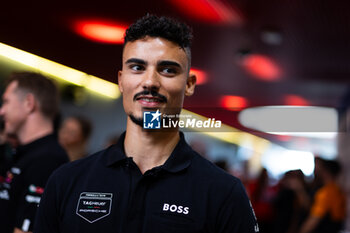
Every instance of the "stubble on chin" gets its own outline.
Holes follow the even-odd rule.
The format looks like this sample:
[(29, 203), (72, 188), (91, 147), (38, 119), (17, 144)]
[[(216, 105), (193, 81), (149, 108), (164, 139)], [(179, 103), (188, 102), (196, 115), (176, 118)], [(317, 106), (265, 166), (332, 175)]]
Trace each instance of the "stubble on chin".
[(136, 123), (134, 124), (141, 126), (139, 127), (143, 127), (143, 118), (141, 117), (137, 117), (132, 114), (129, 114), (129, 116), (133, 123)]

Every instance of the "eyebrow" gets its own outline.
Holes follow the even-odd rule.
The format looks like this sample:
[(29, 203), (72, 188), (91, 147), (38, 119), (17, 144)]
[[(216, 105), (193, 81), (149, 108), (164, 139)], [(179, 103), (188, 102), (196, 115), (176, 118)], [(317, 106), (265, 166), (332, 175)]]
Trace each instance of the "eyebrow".
[(176, 62), (172, 61), (164, 60), (166, 61), (162, 61), (158, 62), (158, 64), (156, 65), (161, 66), (174, 66), (180, 68), (182, 68), (180, 64)]
[[(157, 63), (157, 66), (172, 66), (180, 68), (182, 68), (182, 66), (178, 63), (173, 61), (165, 60), (163, 61), (161, 61)], [(129, 59), (124, 63), (127, 64), (134, 63), (143, 65), (147, 65), (147, 62), (141, 59), (135, 58), (131, 58)]]
[(129, 59), (124, 63), (126, 64), (135, 63), (145, 65), (147, 64), (147, 62), (141, 59), (135, 58), (131, 58)]

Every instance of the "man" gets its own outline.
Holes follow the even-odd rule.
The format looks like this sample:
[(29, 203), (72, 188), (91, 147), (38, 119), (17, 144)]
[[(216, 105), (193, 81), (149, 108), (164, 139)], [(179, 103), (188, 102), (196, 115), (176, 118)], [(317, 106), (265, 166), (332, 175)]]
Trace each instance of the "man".
[(40, 74), (23, 72), (24, 73), (16, 73), (10, 78), (3, 96), (3, 104), (0, 111), (5, 123), (5, 134), (16, 135), (20, 144), (14, 159), (14, 163), (8, 172), (6, 178), (0, 185), (0, 233), (16, 233), (32, 231), (37, 208), (39, 202), (48, 178), (55, 169), (64, 163), (68, 161), (67, 155), (59, 145), (57, 140), (53, 133), (53, 121), (58, 111), (58, 92), (53, 82)]
[(315, 167), (315, 173), (318, 173), (323, 185), (315, 194), (314, 202), (311, 207), (311, 210), (309, 216), (301, 228), (301, 233), (309, 233), (313, 232), (318, 233), (337, 233), (341, 231), (343, 227), (344, 222), (346, 213), (346, 201), (345, 196), (343, 192), (337, 184), (336, 179), (340, 171), (340, 165), (337, 161), (327, 160), (322, 159), (318, 158), (318, 163)]
[(185, 97), (193, 94), (195, 85), (195, 76), (189, 75), (190, 65), (190, 29), (185, 25), (167, 18), (147, 15), (129, 27), (125, 36), (123, 56), (123, 67), (118, 76), (119, 87), (123, 97), (124, 110), (128, 116), (126, 133), (121, 136), (117, 144), (80, 161), (74, 162), (61, 168), (51, 177), (39, 208), (34, 233), (105, 232), (146, 233), (165, 232), (212, 232), (249, 233), (258, 231), (255, 218), (241, 182), (236, 178), (231, 176), (200, 156), (190, 148), (177, 128), (173, 130), (146, 130), (142, 128), (142, 113), (147, 110), (162, 112), (169, 115), (179, 113)]

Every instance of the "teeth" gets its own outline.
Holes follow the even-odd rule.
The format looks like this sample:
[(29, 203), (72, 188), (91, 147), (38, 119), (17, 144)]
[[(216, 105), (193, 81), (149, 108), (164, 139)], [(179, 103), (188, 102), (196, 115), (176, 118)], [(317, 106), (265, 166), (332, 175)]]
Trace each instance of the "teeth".
[(147, 98), (141, 98), (141, 100), (143, 100), (147, 102), (160, 102), (156, 99), (152, 99), (154, 98), (151, 99)]

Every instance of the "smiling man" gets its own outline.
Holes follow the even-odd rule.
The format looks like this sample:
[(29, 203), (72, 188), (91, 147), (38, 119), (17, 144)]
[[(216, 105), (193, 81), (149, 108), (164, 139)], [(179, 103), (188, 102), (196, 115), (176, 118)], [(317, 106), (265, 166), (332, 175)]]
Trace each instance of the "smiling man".
[(127, 128), (118, 143), (81, 161), (74, 162), (61, 168), (51, 177), (41, 201), (34, 231), (36, 233), (105, 232), (145, 233), (168, 232), (188, 233), (192, 232), (233, 233), (249, 233), (258, 232), (255, 218), (243, 186), (238, 179), (224, 172), (192, 150), (185, 141), (184, 136), (177, 128), (170, 130), (159, 129), (155, 130), (143, 129), (143, 113), (149, 111), (170, 115), (180, 113), (185, 96), (193, 95), (196, 80), (195, 76), (189, 74), (191, 57), (190, 49), (191, 31), (188, 26), (168, 18), (147, 15), (130, 26), (126, 33), (123, 54), (123, 68), (118, 74), (119, 87), (123, 97), (123, 105), (127, 116)]

